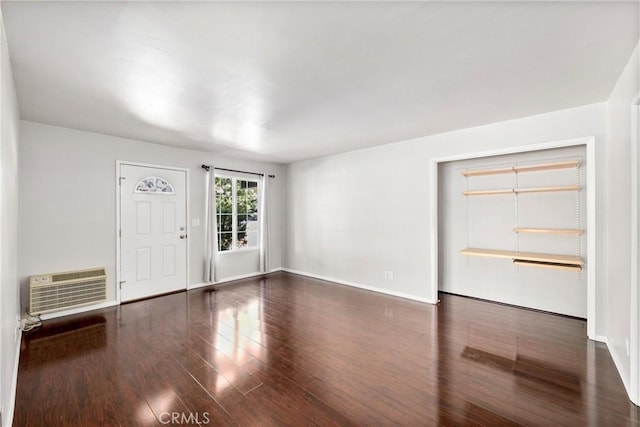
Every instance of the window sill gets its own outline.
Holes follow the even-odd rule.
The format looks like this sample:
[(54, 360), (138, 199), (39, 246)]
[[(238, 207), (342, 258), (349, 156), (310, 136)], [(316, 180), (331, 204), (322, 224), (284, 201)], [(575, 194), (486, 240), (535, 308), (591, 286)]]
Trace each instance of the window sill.
[(220, 255), (224, 255), (238, 253), (242, 253), (255, 251), (259, 251), (259, 247), (250, 247), (252, 248), (247, 248), (237, 249), (226, 251), (218, 251), (217, 253)]

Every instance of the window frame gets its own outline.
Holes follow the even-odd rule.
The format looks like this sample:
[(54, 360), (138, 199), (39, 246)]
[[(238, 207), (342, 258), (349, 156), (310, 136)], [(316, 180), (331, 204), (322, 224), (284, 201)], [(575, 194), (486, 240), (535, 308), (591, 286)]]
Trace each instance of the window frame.
[[(260, 222), (261, 208), (261, 184), (260, 179), (234, 174), (225, 173), (223, 174), (215, 174), (214, 180), (216, 201), (216, 243), (216, 250), (218, 254), (223, 254), (252, 251), (257, 251), (260, 247), (260, 235), (261, 231), (259, 226)], [(238, 230), (238, 199), (237, 195), (238, 181), (246, 181), (256, 183), (257, 195), (256, 205), (257, 207), (257, 217), (258, 229), (255, 231), (251, 231), (251, 233), (256, 233), (256, 244), (253, 246), (237, 247), (237, 235), (243, 231)], [(230, 233), (227, 231), (223, 232), (220, 223), (221, 214), (217, 209), (218, 188), (216, 178), (231, 180), (232, 211), (231, 212), (231, 231), (232, 237), (231, 248), (224, 250), (220, 249), (220, 240), (222, 233)], [(244, 233), (250, 233), (245, 230)]]

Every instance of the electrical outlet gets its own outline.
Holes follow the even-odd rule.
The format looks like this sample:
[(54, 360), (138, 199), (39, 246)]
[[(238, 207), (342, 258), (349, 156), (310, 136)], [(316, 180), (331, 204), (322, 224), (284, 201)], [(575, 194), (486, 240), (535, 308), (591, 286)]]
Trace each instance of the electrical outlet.
[(393, 272), (391, 271), (385, 271), (384, 274), (385, 279), (388, 280), (393, 280)]
[(630, 354), (630, 346), (629, 339), (625, 339), (625, 343), (626, 353), (628, 357)]

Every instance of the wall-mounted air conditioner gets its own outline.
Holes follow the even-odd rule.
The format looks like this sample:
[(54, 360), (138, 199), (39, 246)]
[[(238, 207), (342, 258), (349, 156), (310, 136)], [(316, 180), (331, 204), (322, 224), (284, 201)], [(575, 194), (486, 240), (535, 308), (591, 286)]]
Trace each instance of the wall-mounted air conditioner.
[(32, 314), (44, 314), (53, 312), (101, 302), (106, 300), (106, 272), (104, 267), (84, 270), (30, 276), (29, 289), (29, 304), (28, 311)]

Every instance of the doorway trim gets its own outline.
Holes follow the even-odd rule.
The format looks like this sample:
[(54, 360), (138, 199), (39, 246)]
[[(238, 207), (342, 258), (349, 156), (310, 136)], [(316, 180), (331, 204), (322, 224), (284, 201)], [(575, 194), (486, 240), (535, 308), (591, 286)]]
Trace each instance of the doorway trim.
[[(120, 169), (121, 165), (126, 165), (170, 170), (174, 171), (185, 172), (186, 179), (185, 184), (185, 202), (186, 206), (185, 219), (185, 225), (187, 236), (191, 234), (190, 219), (190, 169), (163, 165), (159, 165), (136, 162), (129, 161), (117, 160), (116, 163), (115, 184), (116, 202), (116, 226), (115, 230), (116, 242), (116, 280), (115, 284), (116, 294), (116, 304), (121, 305), (121, 291), (119, 286), (121, 277), (121, 239), (120, 235), (121, 219), (120, 181)], [(189, 238), (187, 238), (186, 251), (186, 277), (185, 290), (189, 289), (190, 277), (190, 249)]]
[(596, 243), (596, 172), (595, 136), (586, 137), (556, 141), (544, 143), (497, 149), (472, 153), (467, 153), (431, 159), (430, 169), (431, 173), (431, 210), (430, 214), (431, 228), (430, 262), (431, 266), (431, 281), (429, 287), (429, 299), (435, 303), (439, 302), (438, 297), (439, 277), (438, 252), (439, 248), (438, 231), (439, 222), (438, 215), (438, 169), (439, 163), (464, 160), (501, 155), (523, 153), (535, 151), (584, 145), (586, 149), (587, 169), (587, 273), (587, 333), (589, 340), (604, 341), (603, 337), (596, 335), (596, 268), (597, 264)]
[(640, 283), (640, 266), (638, 259), (640, 252), (640, 198), (638, 194), (640, 190), (640, 150), (638, 146), (640, 142), (640, 91), (633, 99), (630, 106), (631, 122), (631, 235), (631, 256), (630, 311), (630, 333), (629, 340), (630, 374), (629, 394), (631, 401), (636, 405), (640, 405), (640, 362), (640, 293), (639, 289)]

